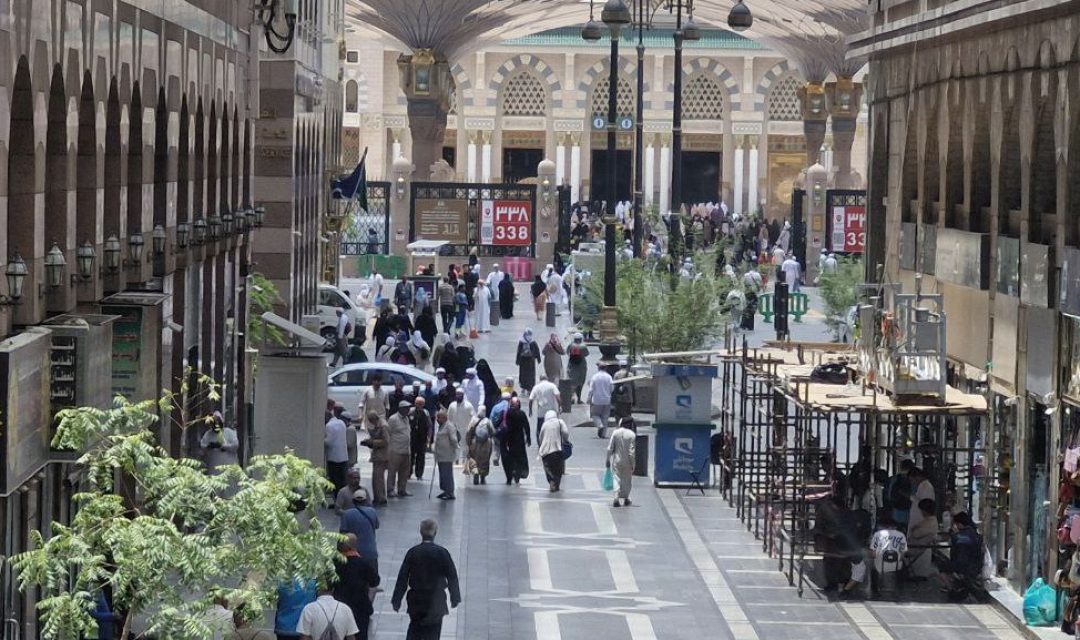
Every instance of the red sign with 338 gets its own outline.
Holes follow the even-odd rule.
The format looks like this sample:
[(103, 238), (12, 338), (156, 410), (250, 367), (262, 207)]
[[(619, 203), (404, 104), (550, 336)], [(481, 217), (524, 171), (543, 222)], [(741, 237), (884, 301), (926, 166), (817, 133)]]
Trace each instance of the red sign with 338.
[(481, 210), (481, 244), (496, 246), (529, 246), (532, 242), (531, 234), (532, 224), (532, 202), (521, 200), (483, 200)]

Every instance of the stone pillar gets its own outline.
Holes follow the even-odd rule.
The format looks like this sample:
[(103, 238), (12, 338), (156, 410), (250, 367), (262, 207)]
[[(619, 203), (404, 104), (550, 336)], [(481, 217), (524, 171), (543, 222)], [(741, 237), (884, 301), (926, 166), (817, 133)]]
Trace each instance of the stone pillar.
[(828, 186), (828, 170), (819, 164), (815, 164), (808, 168), (806, 174), (805, 187), (807, 194), (804, 203), (804, 209), (807, 239), (805, 262), (802, 266), (807, 282), (811, 282), (817, 277), (817, 270), (818, 258), (823, 248), (825, 240), (825, 226), (826, 206), (825, 197)]
[(734, 160), (733, 199), (733, 213), (740, 214), (744, 212), (744, 195), (743, 183), (745, 162), (742, 136), (738, 136), (735, 143)]
[(654, 183), (655, 177), (654, 160), (655, 150), (653, 137), (651, 136), (647, 139), (647, 143), (644, 152), (644, 159), (643, 198), (645, 205), (651, 205), (654, 200)]
[(671, 177), (671, 160), (670, 137), (664, 136), (661, 141), (660, 160), (660, 166), (659, 209), (662, 214), (669, 212), (671, 203), (670, 185)]
[(861, 83), (856, 83), (849, 77), (839, 77), (836, 82), (830, 82), (825, 87), (828, 109), (832, 119), (833, 149), (836, 171), (833, 183), (836, 188), (847, 189), (861, 188), (863, 184), (862, 177), (852, 171), (851, 162), (851, 151), (855, 136), (857, 120), (863, 87)]
[(477, 180), (477, 173), (476, 169), (477, 161), (477, 155), (476, 132), (468, 132), (468, 142), (466, 156), (466, 181), (474, 184)]
[(760, 206), (758, 195), (759, 184), (758, 183), (758, 172), (759, 164), (757, 144), (751, 140), (748, 153), (749, 163), (747, 183), (748, 185), (748, 212), (752, 214), (756, 213)]
[(820, 151), (825, 139), (827, 121), (829, 113), (826, 104), (825, 85), (821, 82), (807, 82), (798, 92), (803, 116), (804, 132), (808, 167), (820, 163)]
[(571, 134), (571, 141), (570, 172), (571, 203), (579, 202), (580, 198), (581, 174), (581, 161), (580, 134)]
[(398, 132), (395, 130), (393, 133), (394, 139), (391, 152), (392, 157), (391, 159), (391, 163), (401, 157), (402, 157), (402, 144), (401, 144)]
[(398, 57), (399, 83), (407, 98), (407, 110), (412, 147), (411, 158), (414, 169), (414, 178), (429, 180), (432, 165), (441, 158), (449, 107), (449, 91), (452, 81), (447, 60), (441, 53), (428, 49), (417, 49), (412, 55), (403, 54)]
[(482, 143), (481, 158), (481, 181), (484, 183), (491, 183), (492, 146), (491, 145), (492, 131), (480, 131)]
[(566, 180), (566, 160), (565, 156), (566, 148), (565, 144), (567, 135), (561, 133), (557, 134), (555, 154), (555, 184), (560, 185), (564, 184)]
[(409, 237), (411, 200), (410, 195), (412, 177), (414, 168), (407, 158), (399, 157), (392, 162), (391, 177), (391, 191), (389, 200), (390, 222), (390, 255), (405, 255)]
[(545, 159), (537, 165), (537, 205), (538, 215), (535, 227), (537, 236), (533, 239), (535, 248), (534, 259), (534, 272), (539, 272), (543, 265), (554, 262), (554, 254), (555, 244), (558, 234), (558, 208), (556, 172), (557, 168), (556, 163), (549, 159)]

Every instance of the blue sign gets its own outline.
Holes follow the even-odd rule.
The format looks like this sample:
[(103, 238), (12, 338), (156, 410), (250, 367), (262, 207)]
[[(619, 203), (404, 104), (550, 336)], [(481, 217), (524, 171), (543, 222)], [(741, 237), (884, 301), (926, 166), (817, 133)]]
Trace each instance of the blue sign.
[(607, 127), (607, 122), (605, 118), (601, 116), (596, 116), (593, 120), (593, 127), (596, 129), (603, 129)]
[(629, 117), (622, 117), (619, 121), (619, 128), (623, 130), (628, 130), (633, 128), (634, 124), (634, 120)]
[(718, 373), (718, 366), (714, 365), (688, 365), (666, 364), (658, 364), (652, 366), (652, 376), (694, 377), (697, 376), (706, 377), (717, 377)]
[(689, 485), (693, 482), (692, 473), (702, 472), (699, 479), (704, 486), (708, 484), (709, 466), (706, 462), (709, 456), (710, 438), (713, 425), (709, 424), (677, 425), (665, 424), (654, 424), (656, 433), (654, 451), (654, 485)]

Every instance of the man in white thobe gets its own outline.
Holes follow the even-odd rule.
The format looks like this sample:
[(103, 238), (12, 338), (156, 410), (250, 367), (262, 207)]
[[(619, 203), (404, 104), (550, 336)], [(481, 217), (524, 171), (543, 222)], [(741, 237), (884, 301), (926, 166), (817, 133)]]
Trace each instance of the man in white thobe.
[(464, 455), (465, 435), (468, 429), (470, 423), (476, 413), (475, 406), (465, 397), (465, 389), (459, 386), (455, 391), (455, 399), (449, 406), (447, 412), (449, 420), (457, 429), (459, 445), (463, 450), (459, 452), (458, 459), (464, 459)]
[(800, 287), (801, 267), (792, 254), (789, 253), (787, 259), (781, 264), (781, 269), (785, 277), (785, 281), (789, 286), (789, 292), (795, 293), (800, 291)]
[(547, 280), (548, 301), (555, 303), (557, 316), (566, 302), (565, 297), (565, 291), (563, 287), (563, 277), (553, 270)]
[(484, 280), (480, 280), (477, 285), (474, 295), (474, 304), (476, 320), (476, 328), (478, 333), (489, 333), (491, 325), (490, 318), (491, 302), (492, 296), (491, 291)]
[(491, 325), (498, 326), (501, 317), (499, 304), (500, 299), (499, 286), (506, 275), (501, 271), (498, 263), (493, 264), (491, 272), (486, 279), (490, 294), (490, 308), (488, 316)]
[[(635, 464), (636, 446), (636, 435), (632, 418), (624, 418), (616, 429), (611, 435), (607, 449), (607, 462), (614, 475), (616, 496), (613, 502), (615, 507), (632, 505), (629, 497)], [(620, 498), (624, 502), (620, 506)]]

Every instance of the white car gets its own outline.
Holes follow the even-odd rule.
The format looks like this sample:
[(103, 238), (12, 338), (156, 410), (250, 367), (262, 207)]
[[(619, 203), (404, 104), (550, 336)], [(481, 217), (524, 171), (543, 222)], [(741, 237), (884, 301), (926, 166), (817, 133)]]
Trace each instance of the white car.
[(396, 381), (400, 379), (407, 388), (417, 381), (422, 385), (429, 380), (434, 382), (435, 376), (413, 367), (391, 363), (371, 362), (345, 365), (328, 376), (328, 398), (345, 407), (346, 411), (359, 413), (358, 407), (363, 394), (369, 386), (373, 375), (377, 374), (381, 376), (383, 386), (388, 392), (394, 388)]
[(354, 330), (366, 331), (368, 314), (353, 302), (342, 290), (335, 286), (323, 283), (318, 286), (318, 303), (317, 308), (320, 324), (319, 334), (331, 341), (336, 337), (337, 318), (336, 309), (344, 309)]

